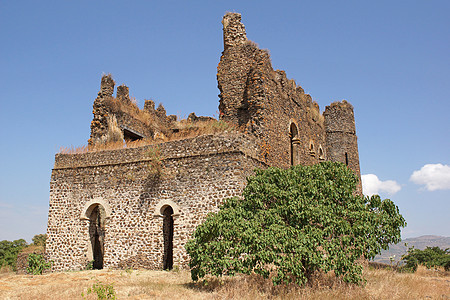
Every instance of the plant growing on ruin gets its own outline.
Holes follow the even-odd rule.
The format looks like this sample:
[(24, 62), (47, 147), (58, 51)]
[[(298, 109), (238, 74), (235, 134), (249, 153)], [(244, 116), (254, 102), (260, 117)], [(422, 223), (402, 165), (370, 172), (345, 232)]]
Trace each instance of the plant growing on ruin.
[(389, 199), (381, 200), (379, 196), (363, 197), (355, 192), (358, 180), (352, 171), (341, 163), (326, 162), (310, 166), (296, 166), (289, 169), (269, 168), (265, 170), (257, 170), (255, 175), (249, 178), (243, 193), (243, 199), (233, 198), (226, 200), (217, 213), (209, 215), (204, 223), (197, 228), (192, 239), (186, 245), (186, 249), (191, 258), (190, 263), (192, 279), (197, 280), (209, 274), (214, 276), (257, 273), (266, 278), (271, 277), (275, 284), (294, 282), (301, 285), (311, 279), (313, 274), (318, 271), (327, 272), (332, 271), (347, 282), (357, 283), (362, 281), (362, 267), (355, 262), (362, 257), (372, 258), (391, 243), (400, 242), (400, 228), (406, 225), (405, 220), (400, 214), (397, 206)]
[(147, 163), (147, 168), (149, 173), (149, 177), (153, 177), (154, 179), (159, 178), (162, 174), (162, 163), (161, 159), (160, 150), (158, 147), (150, 147), (146, 153)]
[(42, 254), (38, 254), (30, 253), (28, 257), (28, 264), (27, 271), (29, 274), (38, 275), (42, 275), (45, 270), (50, 269), (52, 264), (51, 262), (46, 262)]

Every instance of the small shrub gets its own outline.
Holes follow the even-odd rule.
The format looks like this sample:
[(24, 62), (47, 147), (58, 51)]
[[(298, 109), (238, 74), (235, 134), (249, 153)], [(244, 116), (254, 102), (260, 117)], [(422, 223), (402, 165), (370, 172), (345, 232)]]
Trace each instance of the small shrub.
[[(116, 294), (114, 289), (113, 284), (107, 284), (97, 281), (92, 286), (87, 289), (86, 296), (92, 293), (97, 295), (97, 299), (110, 299), (115, 300), (116, 298)], [(85, 294), (82, 292), (81, 296), (85, 299)]]
[(93, 270), (93, 266), (94, 260), (92, 260), (88, 262), (86, 266), (86, 270)]
[(174, 265), (172, 269), (172, 272), (179, 273), (180, 271), (180, 267), (178, 265)]
[(31, 253), (28, 257), (28, 263), (27, 272), (30, 274), (37, 275), (41, 275), (46, 269), (50, 269), (52, 264), (51, 262), (46, 262), (43, 256), (44, 255)]

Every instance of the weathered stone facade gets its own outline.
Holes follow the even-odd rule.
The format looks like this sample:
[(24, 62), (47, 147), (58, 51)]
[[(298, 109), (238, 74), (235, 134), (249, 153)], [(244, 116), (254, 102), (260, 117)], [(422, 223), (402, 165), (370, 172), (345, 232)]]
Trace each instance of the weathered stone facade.
[[(100, 92), (94, 102), (89, 145), (93, 147), (106, 141), (111, 124), (107, 120), (113, 115), (126, 141), (146, 138), (155, 141), (154, 145), (116, 150), (90, 152), (82, 154), (56, 154), (50, 185), (50, 201), (46, 255), (54, 262), (53, 271), (83, 269), (92, 261), (94, 268), (158, 268), (187, 267), (188, 259), (184, 246), (197, 226), (227, 198), (240, 195), (246, 183), (246, 177), (252, 174), (254, 169), (270, 166), (287, 167), (298, 164), (310, 165), (325, 160), (340, 161), (347, 164), (359, 176), (359, 160), (353, 108), (347, 101), (332, 103), (321, 115), (319, 107), (293, 80), (287, 79), (285, 71), (273, 70), (268, 53), (247, 40), (240, 14), (228, 13), (223, 17), (224, 37), (224, 49), (218, 68), (217, 79), (220, 92), (220, 120), (235, 125), (236, 131), (160, 143), (156, 142), (180, 130), (175, 116), (167, 116), (162, 104), (156, 109), (153, 101), (147, 100), (142, 110), (131, 102), (128, 86), (120, 85), (113, 97), (115, 83), (110, 75), (102, 76)], [(186, 121), (195, 126), (195, 122), (211, 120), (209, 117), (198, 117), (192, 112)]]
[[(224, 134), (200, 136), (195, 138), (136, 148), (71, 155), (61, 154), (56, 155), (55, 167), (52, 172), (47, 246), (46, 250), (48, 257), (54, 261), (54, 270), (78, 269), (83, 268), (94, 259), (95, 244), (89, 232), (92, 228), (91, 214), (94, 208), (101, 205), (105, 210), (105, 222), (103, 232), (103, 267), (115, 268), (138, 267), (162, 269), (163, 265), (164, 247), (163, 224), (164, 210), (170, 206), (173, 210), (173, 265), (186, 266), (187, 260), (184, 245), (197, 225), (201, 223), (209, 212), (216, 211), (219, 204), (226, 198), (240, 195), (245, 185), (245, 179), (254, 168), (266, 167), (265, 163), (258, 160), (256, 155), (258, 151), (253, 140), (242, 134)], [(160, 172), (156, 172), (155, 160), (161, 162)]]

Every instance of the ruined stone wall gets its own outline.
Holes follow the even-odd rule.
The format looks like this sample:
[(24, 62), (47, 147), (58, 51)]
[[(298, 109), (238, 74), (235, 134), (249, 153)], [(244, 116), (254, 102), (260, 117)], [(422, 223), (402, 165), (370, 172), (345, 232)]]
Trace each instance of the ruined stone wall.
[(144, 107), (142, 110), (130, 99), (128, 86), (122, 85), (117, 87), (116, 97), (113, 96), (115, 83), (111, 75), (102, 75), (100, 91), (93, 105), (93, 119), (91, 123), (91, 135), (88, 143), (91, 145), (102, 143), (107, 139), (108, 126), (107, 117), (113, 114), (116, 119), (119, 127), (124, 133), (125, 139), (133, 137), (149, 138), (153, 138), (158, 134), (166, 135), (170, 133), (170, 123), (176, 120), (176, 116), (167, 116), (164, 108), (161, 103), (156, 110), (154, 102), (150, 100), (146, 100)]
[[(105, 208), (106, 219), (104, 232), (104, 268), (145, 268), (162, 269), (164, 239), (162, 209), (169, 204), (174, 210), (173, 262), (175, 266), (186, 267), (188, 259), (184, 246), (196, 227), (203, 221), (208, 213), (217, 210), (219, 204), (226, 198), (240, 195), (246, 183), (245, 178), (251, 174), (256, 167), (266, 167), (257, 158), (258, 149), (254, 140), (242, 134), (225, 134), (214, 136), (204, 136), (145, 147), (71, 155), (57, 154), (51, 179), (50, 200), (46, 253), (48, 258), (54, 261), (53, 271), (83, 269), (92, 258), (89, 230), (89, 212), (91, 207), (99, 203)], [(158, 161), (161, 167), (158, 173)]]
[[(223, 18), (224, 32), (224, 48), (218, 68), (217, 76), (220, 93), (220, 102), (219, 107), (221, 119), (237, 125), (241, 131), (256, 136), (261, 147), (265, 149), (263, 157), (271, 166), (287, 167), (291, 165), (291, 151), (292, 138), (294, 138), (295, 164), (310, 165), (326, 159), (325, 146), (325, 130), (323, 120), (317, 103), (313, 102), (311, 96), (304, 93), (303, 89), (292, 80), (288, 80), (284, 71), (274, 71), (267, 51), (259, 49), (254, 42), (247, 41), (240, 14), (229, 13)], [(290, 133), (291, 124), (295, 124), (298, 132), (297, 136), (291, 138)], [(323, 150), (323, 154), (319, 156), (319, 149)]]

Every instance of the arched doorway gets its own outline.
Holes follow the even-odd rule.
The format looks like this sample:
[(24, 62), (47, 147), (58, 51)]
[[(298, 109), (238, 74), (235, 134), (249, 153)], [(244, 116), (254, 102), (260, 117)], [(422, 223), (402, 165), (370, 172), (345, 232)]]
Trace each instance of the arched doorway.
[(298, 164), (298, 146), (300, 142), (299, 138), (298, 137), (298, 131), (297, 126), (293, 123), (291, 123), (290, 128), (290, 162), (292, 166)]
[(89, 216), (89, 232), (91, 245), (92, 249), (93, 259), (93, 269), (103, 269), (104, 246), (105, 230), (105, 215), (106, 217), (105, 209), (100, 205), (96, 205), (92, 210)]
[(163, 232), (164, 244), (163, 267), (164, 270), (169, 270), (173, 268), (173, 230), (174, 232), (173, 210), (171, 206), (166, 206), (163, 210)]

